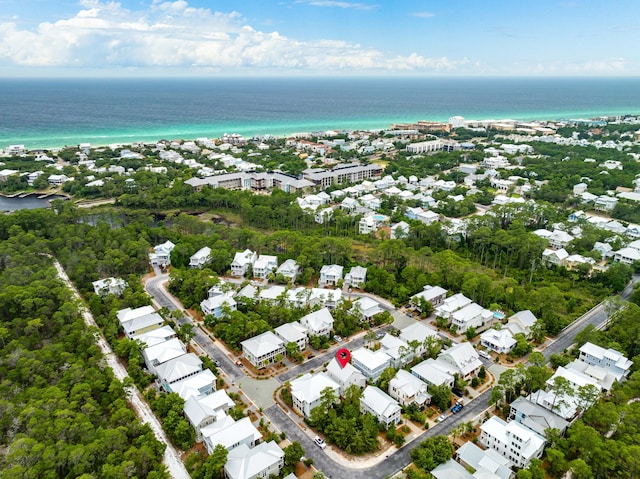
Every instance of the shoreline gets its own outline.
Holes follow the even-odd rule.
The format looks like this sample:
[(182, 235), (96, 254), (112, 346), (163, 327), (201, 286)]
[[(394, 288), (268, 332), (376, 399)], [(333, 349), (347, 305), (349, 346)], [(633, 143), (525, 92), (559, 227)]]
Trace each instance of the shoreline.
[[(344, 119), (307, 121), (299, 121), (300, 129), (294, 126), (295, 122), (284, 122), (280, 124), (248, 126), (229, 124), (227, 128), (216, 125), (185, 125), (181, 127), (150, 128), (151, 132), (140, 131), (135, 133), (125, 132), (112, 134), (76, 133), (69, 135), (62, 135), (57, 139), (0, 138), (0, 145), (24, 145), (28, 152), (40, 150), (51, 151), (76, 147), (82, 143), (89, 143), (92, 148), (103, 148), (112, 145), (128, 146), (137, 143), (153, 143), (163, 140), (171, 140), (194, 141), (198, 138), (218, 139), (225, 133), (238, 133), (246, 138), (269, 135), (279, 139), (287, 138), (296, 133), (310, 133), (333, 130), (364, 131), (389, 130), (392, 124), (413, 123), (420, 121), (447, 122), (449, 118), (435, 116), (430, 118), (410, 119), (371, 119), (349, 120)], [(631, 116), (640, 116), (640, 113), (610, 111), (606, 113), (592, 111), (573, 114), (549, 116), (535, 113), (513, 116), (488, 116), (481, 120), (464, 118), (468, 121), (503, 121), (510, 120), (522, 122), (562, 122), (572, 120), (595, 120), (602, 117)]]

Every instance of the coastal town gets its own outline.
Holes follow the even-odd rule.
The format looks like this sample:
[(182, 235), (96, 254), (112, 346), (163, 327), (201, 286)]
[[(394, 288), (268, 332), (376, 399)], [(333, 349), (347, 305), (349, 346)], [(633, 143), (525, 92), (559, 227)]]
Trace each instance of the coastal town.
[[(110, 349), (128, 369), (128, 381), (142, 393), (192, 477), (224, 477), (228, 479), (366, 477), (496, 479), (620, 477), (637, 445), (626, 437), (638, 414), (637, 336), (626, 328), (639, 313), (640, 289), (635, 287), (640, 271), (640, 116), (626, 116), (559, 121), (468, 120), (456, 115), (446, 122), (397, 123), (382, 131), (338, 130), (245, 138), (241, 135), (100, 146), (83, 144), (57, 149), (29, 150), (22, 145), (7, 145), (0, 156), (0, 191), (6, 199), (53, 198), (48, 207), (68, 233), (42, 233), (85, 300)], [(27, 232), (26, 209), (3, 216), (2, 236)], [(620, 462), (588, 455), (609, 446), (625, 451)]]

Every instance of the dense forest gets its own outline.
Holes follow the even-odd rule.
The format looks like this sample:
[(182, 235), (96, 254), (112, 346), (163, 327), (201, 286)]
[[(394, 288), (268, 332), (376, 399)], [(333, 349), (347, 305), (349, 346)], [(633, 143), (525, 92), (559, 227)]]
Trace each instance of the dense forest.
[[(105, 365), (100, 351), (95, 344), (92, 332), (87, 330), (69, 290), (58, 279), (50, 258), (42, 253), (50, 251), (50, 245), (42, 236), (43, 231), (27, 232), (14, 224), (0, 242), (0, 384), (2, 390), (0, 402), (0, 442), (3, 451), (0, 455), (0, 469), (3, 477), (43, 479), (48, 478), (107, 478), (144, 477), (157, 479), (169, 477), (160, 461), (166, 445), (157, 441), (149, 426), (141, 424), (127, 402), (127, 394), (123, 386)], [(46, 214), (52, 216), (50, 212), (24, 214), (23, 219)]]

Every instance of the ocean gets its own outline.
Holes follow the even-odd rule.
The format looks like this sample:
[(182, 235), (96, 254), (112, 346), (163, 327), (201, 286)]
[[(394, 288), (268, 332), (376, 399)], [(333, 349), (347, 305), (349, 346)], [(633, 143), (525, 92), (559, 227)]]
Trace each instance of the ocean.
[(0, 149), (13, 144), (23, 144), (29, 148), (51, 148), (87, 142), (96, 145), (183, 138), (218, 137), (225, 133), (239, 133), (246, 136), (269, 134), (281, 136), (295, 132), (334, 129), (387, 129), (390, 124), (423, 120), (443, 121), (458, 114), (468, 119), (510, 118), (519, 120), (585, 118), (608, 115), (640, 114), (640, 78), (551, 79), (443, 78), (215, 78), (200, 79), (0, 79)]

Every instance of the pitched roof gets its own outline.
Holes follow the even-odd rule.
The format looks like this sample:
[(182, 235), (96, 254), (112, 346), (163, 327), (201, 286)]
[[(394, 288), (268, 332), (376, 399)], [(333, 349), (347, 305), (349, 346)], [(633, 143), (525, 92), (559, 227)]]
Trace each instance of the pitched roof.
[(278, 463), (283, 459), (284, 453), (280, 447), (273, 441), (261, 443), (251, 449), (247, 446), (242, 444), (230, 452), (224, 467), (227, 476), (231, 479), (249, 479), (258, 476), (261, 472), (266, 470)]
[(161, 364), (156, 367), (156, 371), (159, 378), (170, 384), (198, 371), (202, 370), (202, 362), (194, 353), (188, 353)]
[(339, 391), (340, 385), (330, 378), (327, 374), (321, 372), (313, 375), (308, 373), (290, 382), (291, 388), (291, 394), (302, 402), (312, 403), (320, 398), (323, 390), (329, 387), (335, 391)]
[(266, 355), (283, 347), (285, 343), (271, 331), (268, 331), (259, 335), (241, 342), (241, 346), (251, 354), (256, 357), (260, 357)]
[(367, 386), (364, 390), (361, 399), (371, 410), (375, 412), (377, 416), (384, 417), (391, 417), (401, 409), (397, 401), (387, 394), (375, 386)]
[(192, 397), (196, 397), (201, 396), (203, 388), (211, 388), (215, 389), (216, 377), (210, 369), (204, 369), (196, 374), (176, 382), (171, 385), (172, 392), (175, 392), (185, 401)]
[(199, 397), (193, 396), (186, 400), (184, 406), (184, 413), (190, 423), (197, 426), (208, 417), (216, 417), (216, 420), (222, 418), (226, 414), (224, 411), (234, 406), (234, 402), (228, 397), (226, 390), (219, 390), (209, 395)]
[(253, 443), (261, 439), (262, 435), (253, 424), (249, 417), (244, 417), (232, 423), (226, 419), (222, 421), (217, 421), (201, 429), (202, 435), (213, 448), (219, 443), (227, 449), (229, 449), (239, 442), (248, 440)]

